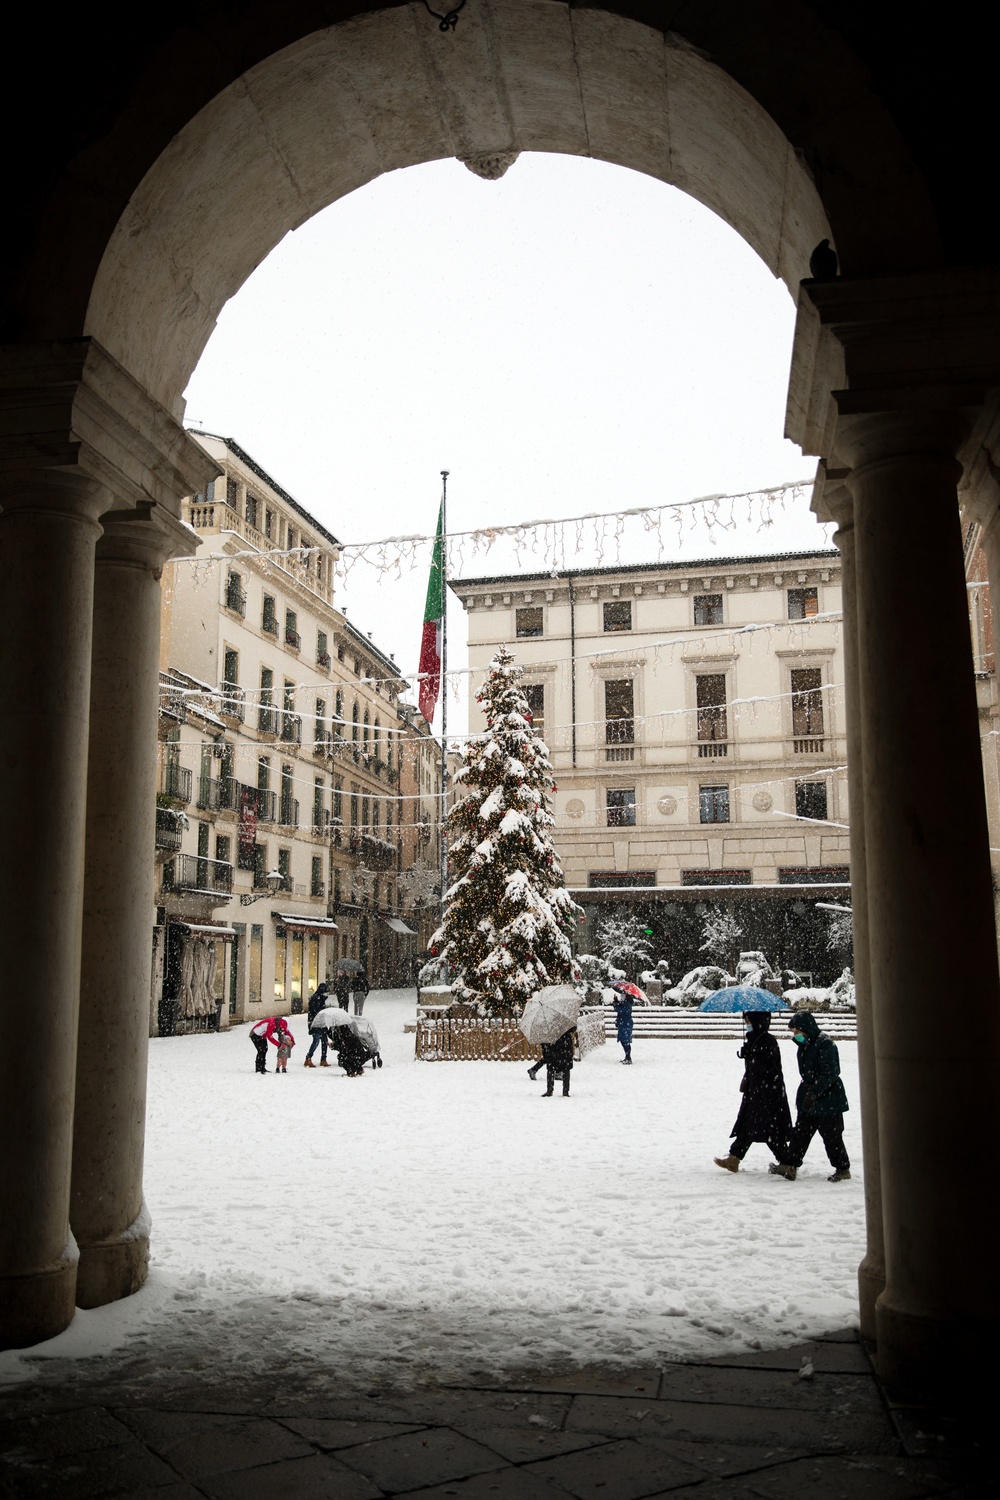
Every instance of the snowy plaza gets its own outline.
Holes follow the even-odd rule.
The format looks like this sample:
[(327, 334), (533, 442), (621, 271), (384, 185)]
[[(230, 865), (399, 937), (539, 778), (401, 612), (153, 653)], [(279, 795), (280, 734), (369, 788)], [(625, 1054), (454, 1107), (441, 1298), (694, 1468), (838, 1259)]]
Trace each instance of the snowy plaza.
[[(30, 1351), (0, 1354), (0, 1378), (42, 1379), (80, 1357), (107, 1356), (101, 1367), (141, 1375), (145, 1370), (331, 1368), (345, 1387), (387, 1377), (395, 1382), (591, 1363), (632, 1367), (779, 1346), (856, 1324), (857, 1265), (865, 1247), (855, 1045), (839, 1045), (849, 1099), (846, 1141), (855, 1168), (852, 1181), (834, 1185), (818, 1138), (795, 1184), (767, 1175), (768, 1151), (757, 1144), (735, 1177), (712, 1164), (726, 1147), (739, 1102), (738, 1041), (637, 1041), (634, 1067), (626, 1070), (611, 1039), (573, 1069), (571, 1098), (545, 1099), (519, 1063), (414, 1062), (414, 1037), (403, 1028), (415, 1015), (415, 991), (373, 991), (364, 1012), (378, 1027), (385, 1067), (350, 1080), (338, 1068), (305, 1070), (306, 1017), (291, 1018), (297, 1041), (286, 1076), (256, 1077), (248, 1029), (151, 1041), (146, 1193), (153, 1226), (149, 1283), (130, 1299), (77, 1315), (67, 1332)], [(792, 1044), (781, 1035), (782, 1056), (790, 1101), (798, 1081)]]

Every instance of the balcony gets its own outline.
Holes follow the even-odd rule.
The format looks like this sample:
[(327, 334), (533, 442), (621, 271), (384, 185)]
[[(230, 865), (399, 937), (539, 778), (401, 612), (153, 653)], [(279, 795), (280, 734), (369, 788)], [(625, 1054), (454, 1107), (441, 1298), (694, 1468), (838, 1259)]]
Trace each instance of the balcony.
[(608, 719), (605, 724), (606, 762), (629, 762), (635, 760), (635, 723), (632, 717), (623, 716)]
[(177, 855), (165, 864), (163, 874), (163, 890), (206, 892), (227, 896), (232, 892), (233, 866), (229, 863), (191, 855)]
[(193, 783), (193, 774), (191, 770), (171, 761), (167, 761), (164, 768), (163, 783), (162, 790), (167, 796), (174, 797), (183, 802), (190, 802), (192, 797)]
[(252, 795), (248, 799), (248, 807), (252, 808), (260, 821), (271, 822), (276, 822), (278, 810), (276, 793), (268, 789), (246, 787), (242, 789)]
[(699, 740), (697, 745), (698, 757), (702, 759), (721, 758), (727, 757), (729, 745), (727, 740), (722, 739)]
[(246, 591), (231, 581), (226, 591), (225, 605), (228, 610), (242, 618), (245, 617), (247, 598)]
[(371, 834), (363, 833), (360, 840), (360, 854), (362, 866), (372, 870), (385, 870), (391, 868), (396, 858), (396, 847), (394, 843)]
[(219, 711), (222, 717), (241, 723), (245, 721), (245, 694), (243, 689), (235, 684), (223, 683), (219, 690), (219, 696), (220, 702)]
[(299, 800), (291, 797), (282, 796), (280, 806), (280, 824), (286, 827), (299, 827)]
[(197, 804), (198, 808), (213, 811), (219, 810), (221, 806), (221, 780), (204, 775), (199, 777)]
[(278, 714), (277, 709), (269, 705), (261, 704), (258, 716), (258, 731), (264, 735), (278, 736)]
[(167, 851), (179, 851), (187, 818), (185, 814), (174, 809), (157, 807), (156, 812), (155, 835), (155, 849)]
[(317, 655), (317, 665), (324, 670), (329, 670), (331, 666), (331, 657), (329, 652), (319, 652)]
[(606, 762), (630, 762), (635, 760), (635, 744), (621, 744), (623, 745), (607, 746), (605, 752)]
[(326, 893), (325, 881), (320, 880), (311, 882), (310, 894), (313, 898), (324, 898)]
[(276, 637), (278, 636), (278, 623), (276, 618), (265, 615), (262, 619), (261, 629), (263, 633)]
[(285, 645), (297, 651), (301, 649), (301, 635), (297, 630), (286, 628), (284, 635)]
[(333, 756), (333, 743), (330, 731), (324, 727), (318, 725), (315, 732), (316, 736), (313, 746), (313, 755), (319, 759), (326, 759)]
[(823, 737), (810, 736), (793, 739), (793, 754), (824, 754), (825, 741)]
[(280, 739), (284, 742), (300, 745), (302, 740), (302, 723), (301, 716), (285, 711), (281, 717)]

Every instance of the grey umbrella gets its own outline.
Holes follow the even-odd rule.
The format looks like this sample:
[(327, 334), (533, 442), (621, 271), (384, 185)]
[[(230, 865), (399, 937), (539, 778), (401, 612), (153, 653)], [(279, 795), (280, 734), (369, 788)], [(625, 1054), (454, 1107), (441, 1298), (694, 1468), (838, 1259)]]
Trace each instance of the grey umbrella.
[(351, 958), (338, 959), (336, 965), (336, 971), (340, 973), (360, 972), (363, 968), (363, 964), (359, 960)]

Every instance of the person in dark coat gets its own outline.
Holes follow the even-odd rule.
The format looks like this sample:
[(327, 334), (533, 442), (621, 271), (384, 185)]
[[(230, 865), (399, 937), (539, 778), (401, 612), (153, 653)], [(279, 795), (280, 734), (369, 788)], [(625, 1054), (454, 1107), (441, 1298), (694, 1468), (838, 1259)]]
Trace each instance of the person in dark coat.
[(541, 1044), (542, 1056), (541, 1062), (529, 1069), (529, 1074), (533, 1079), (538, 1069), (543, 1063), (546, 1068), (546, 1089), (542, 1097), (552, 1096), (554, 1089), (554, 1081), (557, 1076), (562, 1077), (562, 1094), (567, 1097), (570, 1092), (570, 1075), (573, 1065), (574, 1048), (576, 1037), (576, 1027), (568, 1030), (554, 1042)]
[(333, 989), (339, 1005), (345, 1011), (349, 1009), (351, 989), (351, 975), (343, 970), (337, 970), (334, 980)]
[(354, 1014), (358, 1016), (362, 1015), (366, 998), (370, 990), (370, 985), (365, 969), (355, 972), (351, 980), (351, 988), (354, 1004)]
[(769, 1167), (770, 1172), (794, 1181), (813, 1136), (819, 1132), (834, 1170), (828, 1181), (835, 1182), (851, 1179), (850, 1162), (843, 1141), (843, 1114), (850, 1107), (840, 1074), (839, 1054), (836, 1044), (820, 1028), (813, 1014), (807, 1011), (799, 1011), (789, 1020), (788, 1025), (798, 1048), (798, 1062), (801, 1081), (796, 1097), (797, 1119), (785, 1154), (780, 1162)]
[(304, 1062), (305, 1067), (315, 1067), (311, 1060), (317, 1048), (321, 1047), (321, 1058), (319, 1066), (328, 1067), (327, 1055), (331, 1029), (322, 1027), (315, 1029), (313, 1024), (318, 1013), (329, 1005), (329, 987), (325, 981), (320, 983), (308, 1001), (308, 1028), (312, 1034), (312, 1041)]
[(714, 1158), (716, 1165), (730, 1171), (737, 1171), (751, 1144), (758, 1141), (766, 1144), (779, 1163), (784, 1159), (792, 1128), (778, 1043), (770, 1034), (771, 1013), (766, 1011), (752, 1011), (743, 1013), (748, 1029), (746, 1040), (737, 1055), (744, 1060), (744, 1075), (740, 1087), (744, 1098), (731, 1133), (733, 1140), (729, 1152), (724, 1158)]
[(617, 990), (612, 1003), (616, 1016), (616, 1036), (625, 1053), (623, 1065), (632, 1065), (631, 1048), (633, 1033), (633, 996)]
[(336, 1053), (339, 1066), (343, 1068), (349, 1078), (363, 1076), (365, 1064), (370, 1054), (359, 1037), (349, 1025), (342, 1025), (334, 1029), (333, 1047)]

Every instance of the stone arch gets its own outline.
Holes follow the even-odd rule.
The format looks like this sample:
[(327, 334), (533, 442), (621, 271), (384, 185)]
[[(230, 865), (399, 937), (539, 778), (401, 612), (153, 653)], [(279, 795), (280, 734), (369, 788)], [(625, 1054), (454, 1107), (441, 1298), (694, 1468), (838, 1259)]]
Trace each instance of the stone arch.
[[(590, 155), (647, 173), (691, 193), (732, 225), (795, 293), (815, 243), (832, 233), (844, 258), (861, 263), (936, 255), (936, 241), (887, 116), (878, 126), (876, 101), (863, 101), (870, 132), (840, 171), (810, 173), (808, 146), (789, 140), (772, 111), (802, 116), (807, 100), (793, 98), (800, 75), (736, 78), (687, 39), (613, 12), (531, 0), (479, 0), (464, 10), (455, 34), (442, 35), (422, 7), (405, 4), (304, 35), (237, 75), (184, 124), (131, 192), (97, 267), (82, 329), (112, 354), (155, 399), (179, 416), (180, 395), (226, 301), (283, 235), (329, 204), (384, 172), (454, 155), (484, 176), (496, 176), (520, 150)], [(814, 27), (811, 54), (826, 50), (826, 86), (845, 80), (852, 66), (839, 40)], [(845, 176), (853, 181), (851, 207), (842, 201)], [(817, 87), (815, 67), (801, 81)]]

